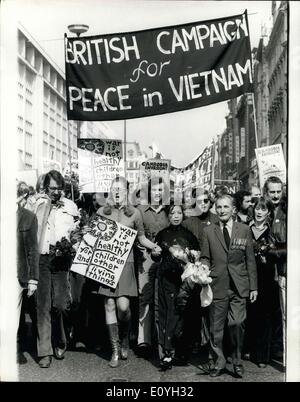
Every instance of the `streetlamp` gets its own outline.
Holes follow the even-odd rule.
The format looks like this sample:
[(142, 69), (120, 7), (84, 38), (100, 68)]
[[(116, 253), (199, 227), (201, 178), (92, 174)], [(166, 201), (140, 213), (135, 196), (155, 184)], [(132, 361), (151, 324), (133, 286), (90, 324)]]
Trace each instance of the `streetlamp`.
[(72, 33), (77, 35), (78, 37), (82, 34), (87, 32), (89, 30), (89, 26), (85, 24), (72, 24), (68, 26), (68, 30)]
[[(79, 38), (81, 34), (86, 33), (89, 29), (89, 25), (83, 24), (72, 24), (67, 27), (70, 32), (74, 34)], [(74, 191), (72, 181), (72, 167), (71, 146), (70, 134), (69, 125), (69, 121), (67, 125), (68, 130), (68, 134), (69, 152), (70, 176), (71, 174), (71, 189), (72, 201), (74, 201)], [(77, 121), (77, 138), (80, 137), (80, 123), (81, 122)]]

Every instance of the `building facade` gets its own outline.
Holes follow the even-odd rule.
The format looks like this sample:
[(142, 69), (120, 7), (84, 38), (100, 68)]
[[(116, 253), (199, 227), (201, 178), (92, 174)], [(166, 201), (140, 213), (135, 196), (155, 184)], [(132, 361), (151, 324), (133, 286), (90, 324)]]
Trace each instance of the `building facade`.
[(67, 161), (77, 159), (77, 137), (88, 138), (103, 138), (114, 135), (109, 127), (101, 122), (85, 122), (67, 121), (66, 112), (65, 75), (60, 69), (50, 58), (24, 27), (18, 26), (18, 123), (18, 147), (19, 159), (22, 163), (22, 169), (36, 169), (39, 175), (54, 163), (63, 171)]
[(269, 99), (268, 110), (269, 138), (269, 145), (281, 143), (283, 148), (283, 152), (286, 160), (287, 152), (287, 59), (288, 55), (287, 48), (288, 10), (288, 5), (286, 1), (277, 2), (273, 0), (272, 5), (273, 26), (266, 50), (266, 57), (268, 64), (268, 69), (269, 73), (268, 82)]

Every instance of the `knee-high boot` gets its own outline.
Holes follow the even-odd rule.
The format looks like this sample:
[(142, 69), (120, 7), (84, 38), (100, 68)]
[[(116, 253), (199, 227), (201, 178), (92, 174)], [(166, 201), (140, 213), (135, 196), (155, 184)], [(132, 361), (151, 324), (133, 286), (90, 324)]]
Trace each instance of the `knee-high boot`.
[(129, 340), (129, 333), (130, 317), (128, 317), (125, 321), (121, 321), (120, 324), (120, 339), (121, 347), (120, 352), (121, 358), (122, 360), (126, 360), (128, 358)]
[(114, 324), (109, 324), (107, 325), (109, 333), (110, 340), (112, 349), (112, 355), (109, 364), (112, 368), (114, 368), (118, 367), (119, 363), (119, 337), (118, 324), (116, 323), (112, 323)]

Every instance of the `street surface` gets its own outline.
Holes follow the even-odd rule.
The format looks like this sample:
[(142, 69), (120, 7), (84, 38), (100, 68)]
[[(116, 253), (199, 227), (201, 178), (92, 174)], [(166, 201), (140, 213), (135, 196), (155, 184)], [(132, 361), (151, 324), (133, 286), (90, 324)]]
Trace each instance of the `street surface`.
[(147, 360), (137, 357), (131, 349), (128, 361), (121, 361), (120, 366), (114, 369), (108, 366), (108, 361), (110, 357), (109, 352), (96, 352), (88, 353), (84, 351), (67, 351), (64, 360), (60, 361), (53, 358), (50, 368), (46, 369), (40, 369), (32, 354), (25, 351), (24, 355), (27, 359), (27, 363), (19, 366), (19, 381), (26, 382), (112, 382), (116, 381), (129, 382), (237, 382), (284, 382), (284, 375), (281, 363), (276, 362), (264, 369), (258, 368), (253, 362), (244, 361), (245, 371), (245, 375), (243, 379), (238, 379), (234, 378), (232, 370), (232, 365), (227, 364), (228, 372), (222, 376), (215, 379), (203, 374), (197, 366), (201, 363), (201, 356), (197, 355), (192, 355), (188, 366), (182, 367), (175, 367), (165, 372), (161, 372), (159, 368), (157, 359)]

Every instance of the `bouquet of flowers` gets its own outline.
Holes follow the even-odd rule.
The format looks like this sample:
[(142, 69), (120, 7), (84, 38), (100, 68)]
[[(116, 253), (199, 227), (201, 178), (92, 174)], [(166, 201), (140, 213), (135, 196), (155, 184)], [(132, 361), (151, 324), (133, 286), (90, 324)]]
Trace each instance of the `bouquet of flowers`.
[(76, 252), (72, 245), (72, 243), (65, 237), (64, 237), (54, 245), (50, 245), (50, 259), (54, 268), (55, 271), (67, 271), (71, 268), (72, 261), (75, 256)]
[(267, 261), (266, 258), (269, 254), (269, 252), (275, 249), (276, 249), (275, 243), (274, 245), (273, 242), (268, 242), (267, 239), (264, 238), (259, 241), (254, 241), (253, 247), (254, 245), (254, 251), (255, 257), (259, 259), (261, 263), (266, 264)]
[(168, 248), (173, 257), (184, 263), (184, 271), (181, 277), (182, 281), (186, 280), (190, 280), (195, 283), (201, 285), (201, 290), (200, 294), (201, 306), (206, 307), (211, 304), (213, 297), (212, 291), (210, 285), (212, 279), (210, 276), (210, 271), (208, 267), (200, 262), (200, 252), (195, 250), (191, 250), (187, 248), (183, 249), (180, 245), (175, 245)]

